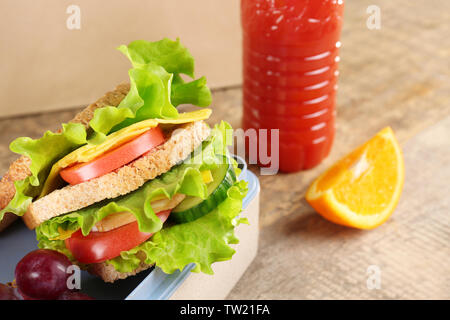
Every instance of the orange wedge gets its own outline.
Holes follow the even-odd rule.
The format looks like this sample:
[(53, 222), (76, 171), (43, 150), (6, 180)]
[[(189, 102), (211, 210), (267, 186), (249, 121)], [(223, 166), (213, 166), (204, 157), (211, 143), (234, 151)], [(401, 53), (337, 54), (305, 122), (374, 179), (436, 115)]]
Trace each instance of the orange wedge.
[(404, 181), (404, 165), (402, 153), (399, 145), (391, 128), (387, 127), (380, 131), (371, 139), (337, 162), (314, 181), (306, 193), (306, 199), (315, 210), (325, 218), (337, 224), (362, 229), (372, 229), (384, 223), (392, 214), (399, 200)]

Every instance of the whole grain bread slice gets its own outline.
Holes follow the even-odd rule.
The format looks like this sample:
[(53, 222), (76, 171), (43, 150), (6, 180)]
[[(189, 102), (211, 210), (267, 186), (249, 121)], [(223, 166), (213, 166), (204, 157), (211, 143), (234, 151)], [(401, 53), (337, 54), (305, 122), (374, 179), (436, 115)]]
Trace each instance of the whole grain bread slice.
[(145, 253), (141, 251), (137, 252), (137, 256), (141, 261), (140, 265), (134, 270), (130, 272), (120, 272), (115, 269), (114, 266), (105, 262), (92, 264), (87, 265), (87, 270), (88, 272), (97, 276), (101, 278), (104, 282), (108, 282), (110, 283), (114, 282), (118, 280), (124, 279), (130, 276), (133, 276), (153, 266), (152, 264), (147, 264), (144, 262), (145, 258)]
[(56, 190), (32, 203), (23, 217), (24, 221), (29, 228), (33, 229), (45, 221), (57, 216), (84, 208), (90, 205), (106, 199), (112, 199), (129, 193), (139, 188), (146, 182), (170, 170), (173, 166), (187, 158), (210, 134), (210, 127), (204, 121), (197, 121), (173, 127), (169, 132), (165, 143), (155, 148), (145, 155), (114, 171), (94, 179), (75, 185), (69, 185), (61, 189)]
[[(6, 207), (9, 202), (11, 201), (15, 194), (14, 182), (20, 180), (27, 178), (31, 173), (29, 169), (31, 162), (29, 158), (24, 156), (21, 156), (11, 164), (7, 172), (5, 173), (0, 181), (0, 210)], [(128, 93), (130, 86), (128, 83), (122, 83), (116, 87), (113, 91), (107, 93), (95, 102), (89, 105), (75, 116), (70, 122), (75, 123), (82, 123), (86, 128), (89, 127), (89, 122), (92, 118), (96, 109), (106, 106), (118, 106), (123, 99)], [(10, 225), (13, 222), (17, 219), (17, 216), (11, 213), (6, 213), (2, 221), (0, 221), (0, 232)]]

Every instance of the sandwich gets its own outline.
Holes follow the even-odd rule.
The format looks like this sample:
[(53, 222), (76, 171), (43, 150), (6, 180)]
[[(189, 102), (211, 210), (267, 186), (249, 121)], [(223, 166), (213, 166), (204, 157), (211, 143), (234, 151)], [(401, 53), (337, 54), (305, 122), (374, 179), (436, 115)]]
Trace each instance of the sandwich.
[[(241, 217), (242, 201), (247, 192), (247, 183), (239, 179), (239, 168), (227, 148), (231, 141), (232, 130), (230, 125), (223, 121), (211, 128), (205, 121), (211, 116), (211, 94), (204, 77), (194, 79), (194, 59), (186, 48), (177, 40), (164, 39), (154, 42), (139, 40), (117, 48), (130, 60), (129, 83), (123, 83), (83, 110), (56, 132), (47, 131), (39, 140), (20, 136), (10, 144), (10, 149), (21, 155), (11, 166), (0, 182), (0, 221), (5, 226), (20, 215), (28, 228), (35, 230), (39, 248), (56, 250), (66, 255), (74, 263), (109, 282), (125, 278), (156, 265), (169, 274), (194, 262), (196, 272), (213, 273), (211, 264), (230, 259), (236, 251), (229, 245), (239, 243), (233, 231), (240, 223), (247, 223), (246, 217)], [(176, 107), (187, 104), (202, 107), (190, 112), (181, 112)]]

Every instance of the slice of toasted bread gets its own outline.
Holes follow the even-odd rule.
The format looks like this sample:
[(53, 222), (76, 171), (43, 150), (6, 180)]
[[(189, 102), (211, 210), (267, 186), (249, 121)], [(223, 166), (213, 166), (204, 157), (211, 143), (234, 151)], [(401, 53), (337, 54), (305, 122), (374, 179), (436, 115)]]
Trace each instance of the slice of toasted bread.
[[(31, 174), (29, 167), (31, 163), (30, 159), (24, 156), (21, 156), (11, 164), (7, 172), (0, 181), (0, 210), (6, 207), (6, 206), (15, 195), (14, 181), (23, 180)], [(85, 127), (89, 127), (89, 122), (92, 118), (96, 109), (105, 106), (118, 106), (119, 104), (128, 93), (130, 86), (127, 82), (119, 85), (112, 91), (107, 93), (95, 102), (88, 106), (75, 116), (70, 122), (77, 123), (82, 123)], [(6, 213), (2, 221), (0, 221), (0, 231), (4, 230), (4, 229), (17, 219), (16, 215), (10, 213)]]
[[(31, 174), (29, 168), (30, 163), (30, 159), (26, 157), (21, 157), (10, 165), (8, 172), (4, 175), (0, 181), (0, 209), (5, 208), (14, 196), (15, 192), (14, 181), (25, 179), (27, 177)], [(19, 217), (14, 214), (10, 213), (6, 213), (3, 218), (0, 222), (0, 232), (2, 231), (15, 221)]]
[(92, 274), (99, 276), (104, 282), (108, 282), (110, 283), (132, 276), (153, 266), (154, 265), (144, 263), (143, 261), (145, 258), (145, 253), (141, 252), (138, 252), (137, 257), (142, 261), (137, 269), (131, 272), (120, 272), (115, 269), (114, 266), (105, 262), (87, 265), (87, 271)]
[(33, 229), (45, 221), (62, 214), (78, 210), (103, 200), (115, 198), (129, 193), (139, 188), (146, 182), (170, 170), (173, 166), (187, 158), (210, 134), (210, 127), (202, 120), (177, 126), (171, 130), (165, 143), (155, 148), (145, 155), (114, 171), (97, 178), (75, 185), (69, 185), (61, 189), (56, 190), (32, 203), (23, 217), (24, 221), (29, 228)]

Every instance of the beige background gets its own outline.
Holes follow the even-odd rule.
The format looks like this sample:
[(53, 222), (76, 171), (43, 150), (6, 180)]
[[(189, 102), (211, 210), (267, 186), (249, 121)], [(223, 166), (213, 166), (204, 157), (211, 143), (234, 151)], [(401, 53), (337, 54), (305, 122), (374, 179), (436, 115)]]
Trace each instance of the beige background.
[[(158, 40), (163, 37), (179, 38), (187, 46), (196, 59), (196, 76), (205, 75), (211, 87), (221, 87), (240, 84), (241, 80), (239, 4), (239, 0), (163, 0), (107, 0), (1, 0), (0, 39), (0, 117), (80, 106), (93, 101), (120, 82), (128, 79), (129, 62), (115, 47), (137, 39)], [(70, 4), (77, 4), (81, 10), (81, 30), (69, 30), (65, 25), (70, 14), (65, 13)]]

